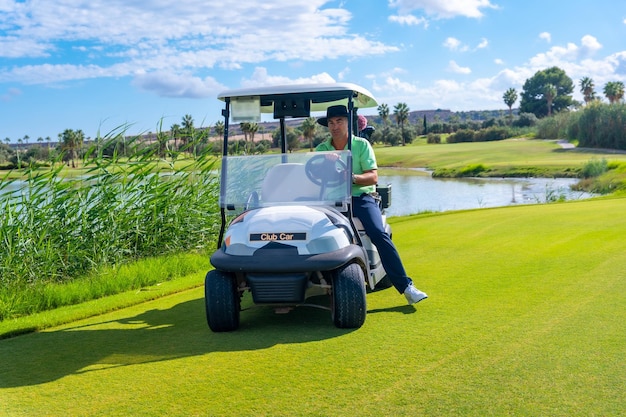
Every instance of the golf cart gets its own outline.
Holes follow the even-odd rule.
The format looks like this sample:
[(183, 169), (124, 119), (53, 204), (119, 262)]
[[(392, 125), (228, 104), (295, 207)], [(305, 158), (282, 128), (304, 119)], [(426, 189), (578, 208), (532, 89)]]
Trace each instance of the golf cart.
[[(390, 286), (376, 249), (362, 229), (360, 221), (351, 214), (351, 184), (352, 162), (350, 150), (330, 152), (288, 152), (287, 145), (286, 119), (311, 117), (312, 112), (325, 112), (328, 106), (343, 104), (350, 112), (349, 137), (355, 130), (357, 109), (377, 106), (377, 102), (368, 91), (354, 84), (338, 83), (280, 86), (225, 91), (217, 97), (224, 102), (224, 135), (219, 202), (222, 220), (217, 249), (210, 260), (215, 269), (208, 272), (205, 281), (206, 318), (211, 331), (233, 331), (239, 327), (241, 298), (246, 291), (251, 293), (254, 304), (272, 306), (280, 313), (305, 304), (330, 309), (334, 325), (340, 328), (357, 328), (363, 325), (366, 315), (366, 291)], [(279, 122), (281, 152), (261, 155), (229, 156), (229, 122), (259, 122), (262, 113), (269, 113)], [(382, 210), (389, 205), (389, 187), (382, 187), (383, 195)], [(311, 299), (326, 299), (327, 304), (312, 304)], [(383, 221), (387, 231), (392, 233), (383, 213)]]

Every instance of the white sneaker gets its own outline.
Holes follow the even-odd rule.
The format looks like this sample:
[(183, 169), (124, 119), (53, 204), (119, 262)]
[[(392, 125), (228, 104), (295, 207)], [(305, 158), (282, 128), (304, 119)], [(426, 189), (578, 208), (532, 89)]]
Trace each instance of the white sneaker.
[(409, 305), (411, 305), (419, 302), (429, 297), (427, 296), (428, 295), (414, 287), (412, 283), (410, 283), (405, 290), (404, 293)]

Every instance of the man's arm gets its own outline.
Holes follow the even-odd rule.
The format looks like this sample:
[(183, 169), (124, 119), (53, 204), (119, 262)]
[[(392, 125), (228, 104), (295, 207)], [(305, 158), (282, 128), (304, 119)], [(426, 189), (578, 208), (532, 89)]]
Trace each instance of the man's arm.
[(353, 174), (353, 183), (361, 186), (376, 185), (378, 182), (378, 177), (377, 170), (368, 170), (360, 174)]

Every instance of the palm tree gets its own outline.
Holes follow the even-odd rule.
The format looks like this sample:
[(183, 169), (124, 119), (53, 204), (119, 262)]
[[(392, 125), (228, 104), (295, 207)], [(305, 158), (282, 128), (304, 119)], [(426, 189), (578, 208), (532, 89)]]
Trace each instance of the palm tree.
[(389, 107), (384, 103), (377, 107), (378, 113), (381, 118), (384, 125), (387, 125), (389, 118)]
[(62, 151), (66, 152), (72, 167), (75, 168), (76, 166), (74, 161), (77, 156), (78, 151), (82, 145), (84, 138), (84, 133), (80, 130), (75, 131), (71, 129), (65, 129), (63, 133), (59, 135), (62, 143)]
[(304, 138), (308, 140), (310, 145), (310, 151), (313, 151), (313, 139), (315, 135), (317, 124), (317, 119), (313, 117), (309, 117), (303, 121), (302, 128)]
[(588, 77), (583, 77), (579, 82), (580, 88), (580, 92), (583, 94), (585, 103), (587, 104), (592, 101), (596, 98), (595, 86), (593, 80)]
[(240, 125), (240, 129), (244, 135), (245, 148), (246, 150), (249, 148), (248, 145), (248, 136), (251, 122), (241, 122)]
[(254, 138), (256, 133), (259, 129), (259, 125), (255, 122), (250, 122), (252, 123), (248, 123), (247, 129), (250, 140), (249, 149), (250, 153), (252, 153), (252, 149), (254, 148)]
[(170, 128), (170, 134), (171, 136), (174, 140), (174, 150), (178, 150), (178, 138), (180, 134), (180, 129), (181, 131), (180, 125), (177, 124), (173, 124)]
[(516, 90), (513, 88), (508, 88), (510, 89), (506, 90), (503, 96), (504, 103), (508, 106), (509, 110), (509, 118), (511, 121), (513, 116), (512, 113), (512, 107), (516, 101), (517, 101), (518, 97)]
[(166, 132), (162, 132), (159, 128), (159, 130), (156, 134), (157, 142), (157, 153), (158, 157), (163, 158), (165, 158), (166, 155), (168, 150), (168, 146), (169, 138)]
[(182, 119), (182, 130), (184, 141), (187, 146), (192, 140), (194, 135), (195, 128), (194, 127), (194, 121), (192, 115), (186, 114)]
[(545, 100), (546, 98), (548, 109), (547, 116), (550, 117), (552, 113), (552, 107), (553, 101), (557, 94), (557, 90), (555, 86), (552, 84), (547, 84), (544, 86), (543, 93)]
[(619, 102), (624, 96), (624, 83), (620, 81), (615, 82), (607, 82), (604, 88), (604, 93), (607, 98), (611, 104)]
[(225, 125), (223, 121), (221, 120), (216, 122), (214, 127), (215, 133), (218, 138), (222, 138), (224, 134), (225, 129)]
[(397, 125), (400, 127), (402, 135), (402, 146), (405, 146), (404, 131), (404, 126), (408, 119), (409, 112), (409, 108), (406, 103), (398, 103), (394, 108), (394, 115), (396, 119)]
[(254, 122), (250, 123), (249, 124), (248, 129), (248, 133), (250, 137), (250, 142), (253, 143), (254, 143), (254, 138), (256, 133), (259, 129), (259, 127), (258, 123)]

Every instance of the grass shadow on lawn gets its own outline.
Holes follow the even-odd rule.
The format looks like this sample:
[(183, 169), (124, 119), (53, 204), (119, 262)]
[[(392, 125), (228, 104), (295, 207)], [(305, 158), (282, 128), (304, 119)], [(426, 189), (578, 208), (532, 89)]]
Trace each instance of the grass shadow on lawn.
[(128, 309), (86, 320), (81, 324), (58, 329), (25, 335), (2, 341), (0, 345), (0, 357), (12, 359), (0, 364), (0, 388), (30, 386), (57, 380), (66, 376), (107, 369), (163, 361), (215, 352), (232, 352), (264, 349), (280, 344), (315, 342), (348, 334), (355, 329), (338, 329), (333, 326), (329, 311), (307, 307), (299, 307), (287, 314), (276, 314), (268, 307), (249, 308), (242, 312), (240, 329), (236, 332), (212, 333), (207, 326), (203, 298), (196, 298), (177, 303), (167, 309), (150, 309), (150, 303), (145, 304), (145, 309), (136, 315), (137, 309)]

